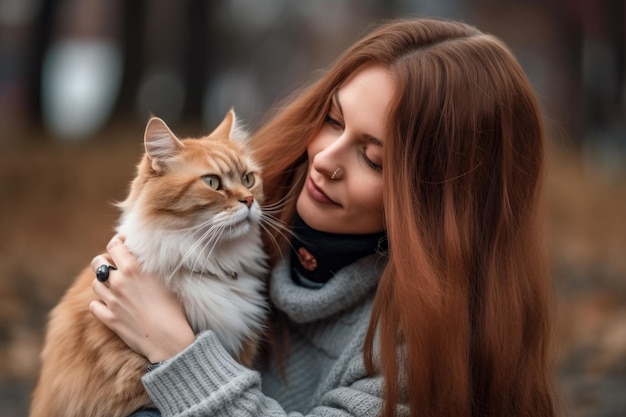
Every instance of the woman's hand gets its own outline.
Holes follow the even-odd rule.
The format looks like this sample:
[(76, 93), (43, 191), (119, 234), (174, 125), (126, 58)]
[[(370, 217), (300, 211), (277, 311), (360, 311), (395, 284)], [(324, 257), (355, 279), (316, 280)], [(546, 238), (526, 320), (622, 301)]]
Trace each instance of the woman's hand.
[(92, 302), (89, 307), (92, 314), (121, 338), (131, 349), (144, 356), (151, 362), (158, 362), (172, 357), (194, 342), (194, 335), (181, 304), (174, 294), (166, 288), (162, 280), (157, 276), (141, 273), (141, 268), (136, 257), (124, 246), (122, 237), (116, 236), (107, 244), (107, 254), (96, 256), (90, 265), (94, 271), (102, 264), (115, 265), (117, 270), (111, 269), (107, 280), (103, 282), (94, 279), (93, 290), (100, 299)]

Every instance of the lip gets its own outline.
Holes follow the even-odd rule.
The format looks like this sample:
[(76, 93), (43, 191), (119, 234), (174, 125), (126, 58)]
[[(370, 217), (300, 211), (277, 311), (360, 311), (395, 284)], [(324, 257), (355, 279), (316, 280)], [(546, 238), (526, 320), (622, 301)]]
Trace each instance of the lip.
[(311, 177), (309, 177), (306, 183), (306, 188), (308, 193), (313, 200), (321, 204), (333, 205), (338, 206), (342, 206), (333, 200), (324, 193), (322, 189), (317, 186)]

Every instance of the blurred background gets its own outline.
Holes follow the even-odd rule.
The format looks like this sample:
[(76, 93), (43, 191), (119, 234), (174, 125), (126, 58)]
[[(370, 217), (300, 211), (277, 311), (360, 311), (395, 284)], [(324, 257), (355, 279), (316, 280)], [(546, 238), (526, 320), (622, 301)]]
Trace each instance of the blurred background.
[(232, 105), (251, 130), (261, 123), (266, 112), (293, 90), (316, 77), (342, 51), (383, 18), (430, 16), (461, 19), (503, 39), (517, 56), (538, 93), (550, 140), (547, 192), (547, 236), (558, 303), (559, 379), (563, 400), (563, 415), (586, 417), (626, 416), (626, 129), (625, 6), (623, 0), (293, 0), (133, 0), (0, 0), (0, 415), (7, 417), (25, 416), (38, 369), (38, 359), (47, 314), (79, 272), (95, 254), (101, 253), (113, 230), (118, 213), (111, 203), (124, 198), (142, 150), (143, 127), (151, 113), (164, 118), (179, 136), (194, 136), (209, 132)]

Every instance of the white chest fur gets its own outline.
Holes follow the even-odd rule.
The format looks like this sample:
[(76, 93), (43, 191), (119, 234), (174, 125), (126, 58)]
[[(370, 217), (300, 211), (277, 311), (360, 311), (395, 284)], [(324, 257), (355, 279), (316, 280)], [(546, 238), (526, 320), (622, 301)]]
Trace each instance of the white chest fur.
[(177, 232), (169, 230), (161, 230), (153, 225), (147, 225), (138, 218), (130, 213), (123, 218), (117, 232), (127, 236), (126, 245), (137, 257), (145, 272), (155, 272), (179, 298), (186, 312), (190, 324), (196, 333), (209, 329), (214, 331), (231, 354), (238, 355), (243, 341), (260, 333), (267, 314), (266, 302), (263, 293), (263, 278), (267, 272), (266, 256), (263, 250), (259, 230), (255, 227), (251, 228), (249, 233), (232, 240), (213, 245), (198, 244), (197, 238), (185, 232)]

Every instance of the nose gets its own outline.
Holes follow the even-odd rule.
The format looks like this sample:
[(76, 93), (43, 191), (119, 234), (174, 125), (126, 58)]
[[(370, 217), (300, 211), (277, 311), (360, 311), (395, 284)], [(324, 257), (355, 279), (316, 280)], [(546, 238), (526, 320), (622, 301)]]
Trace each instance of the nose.
[(318, 152), (314, 155), (312, 163), (315, 170), (327, 176), (331, 177), (338, 167), (346, 163), (346, 156), (345, 152), (346, 148), (346, 141), (341, 137), (331, 142), (327, 142), (318, 148)]
[(249, 195), (240, 200), (239, 201), (244, 204), (246, 204), (247, 207), (250, 208), (254, 200), (253, 196), (251, 195)]

